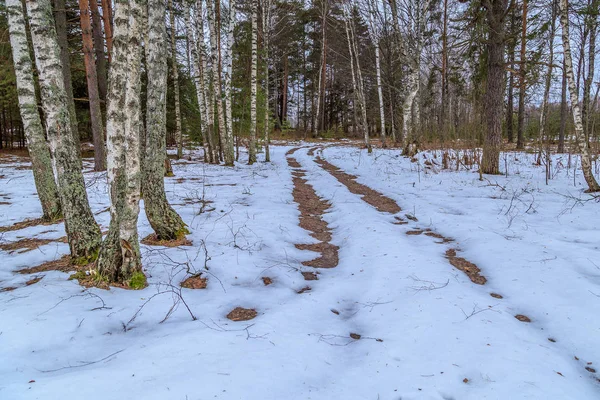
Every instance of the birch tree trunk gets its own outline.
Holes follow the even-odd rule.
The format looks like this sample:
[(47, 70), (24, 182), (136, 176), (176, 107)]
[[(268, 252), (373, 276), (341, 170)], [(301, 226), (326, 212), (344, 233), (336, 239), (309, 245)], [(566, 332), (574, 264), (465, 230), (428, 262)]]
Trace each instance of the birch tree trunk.
[(234, 156), (233, 141), (229, 142), (226, 133), (225, 118), (224, 114), (220, 71), (221, 69), (221, 61), (219, 45), (219, 37), (220, 33), (219, 26), (219, 22), (216, 18), (213, 0), (207, 0), (207, 11), (210, 35), (212, 66), (213, 90), (214, 101), (217, 107), (217, 116), (218, 120), (217, 129), (218, 135), (221, 145), (221, 149), (225, 165), (230, 166), (234, 166)]
[(99, 95), (97, 71), (94, 56), (91, 20), (90, 15), (89, 0), (79, 0), (80, 14), (80, 19), (82, 34), (84, 61), (86, 72), (91, 124), (94, 147), (94, 171), (103, 171), (106, 169), (105, 158), (105, 148), (103, 122)]
[(591, 106), (590, 102), (591, 92), (595, 69), (596, 47), (596, 38), (598, 27), (598, 9), (600, 5), (600, 0), (592, 0), (588, 10), (589, 14), (585, 19), (589, 31), (588, 58), (588, 72), (584, 84), (582, 104), (582, 117), (586, 141), (589, 142), (590, 136), (590, 122)]
[(174, 240), (182, 238), (185, 234), (189, 233), (184, 222), (168, 203), (164, 186), (164, 165), (166, 150), (166, 119), (167, 113), (166, 102), (168, 66), (167, 60), (168, 51), (165, 39), (167, 35), (165, 23), (166, 10), (164, 0), (148, 0), (148, 30), (145, 48), (148, 82), (147, 88), (146, 125), (146, 138), (145, 155), (143, 167), (143, 181), (144, 206), (146, 215), (159, 240)]
[(6, 4), (12, 53), (15, 71), (20, 114), (31, 160), (34, 179), (38, 195), (42, 208), (42, 218), (47, 221), (59, 220), (62, 216), (59, 194), (54, 177), (51, 156), (45, 137), (44, 131), (38, 111), (32, 63), (27, 37), (23, 5), (21, 0), (7, 0)]
[(381, 139), (383, 148), (387, 147), (386, 140), (386, 136), (385, 111), (385, 107), (384, 103), (381, 70), (379, 36), (375, 20), (375, 16), (377, 8), (377, 4), (369, 3), (369, 19), (371, 27), (371, 36), (375, 49), (376, 70), (377, 86), (379, 105), (379, 109), (381, 128)]
[(78, 148), (72, 129), (68, 98), (65, 88), (57, 36), (52, 15), (52, 8), (49, 0), (27, 0), (27, 10), (30, 20), (31, 35), (39, 78), (39, 82), (48, 138), (58, 185), (68, 242), (74, 262), (81, 264), (89, 262), (96, 258), (101, 239), (100, 229), (94, 219), (88, 201)]
[(256, 141), (257, 119), (257, 77), (258, 59), (257, 54), (258, 20), (258, 0), (252, 0), (252, 22), (251, 55), (251, 68), (250, 87), (251, 91), (250, 116), (251, 121), (250, 126), (249, 160), (247, 164), (251, 165), (256, 162)]
[(207, 53), (204, 35), (204, 27), (203, 8), (202, 6), (203, 0), (197, 0), (196, 5), (196, 9), (197, 19), (196, 23), (197, 29), (198, 45), (197, 49), (199, 57), (199, 61), (198, 66), (200, 74), (201, 88), (203, 100), (201, 108), (202, 116), (205, 120), (206, 132), (209, 150), (209, 161), (212, 163), (219, 163), (218, 151), (214, 133), (214, 112), (212, 96), (210, 89), (210, 76), (207, 65)]
[(177, 59), (175, 13), (173, 4), (173, 0), (168, 0), (169, 8), (170, 26), (171, 24), (170, 35), (172, 66), (172, 70), (173, 88), (175, 104), (175, 113), (176, 127), (175, 136), (177, 143), (177, 158), (180, 159), (183, 155), (183, 138), (181, 122), (180, 90), (179, 85), (179, 75)]
[(269, 42), (271, 30), (271, 0), (263, 0), (263, 34), (264, 36), (263, 40), (264, 52), (263, 50), (264, 58), (264, 75), (265, 83), (264, 94), (265, 98), (264, 111), (264, 130), (265, 152), (265, 161), (270, 163), (270, 150), (269, 146), (270, 142), (269, 134), (270, 130), (269, 123), (270, 118), (269, 117)]
[[(114, 24), (113, 57), (109, 73), (108, 104), (107, 110), (108, 178), (111, 196), (111, 220), (108, 234), (102, 245), (97, 264), (98, 273), (109, 281), (128, 284), (133, 288), (145, 287), (145, 278), (141, 270), (141, 261), (137, 228), (141, 182), (139, 144), (141, 121), (140, 93), (141, 89), (141, 39), (143, 35), (143, 27), (142, 18), (146, 4), (146, 0), (117, 0)], [(132, 277), (138, 282), (133, 282)]]
[(232, 78), (233, 72), (232, 68), (233, 62), (233, 57), (232, 48), (234, 40), (234, 34), (236, 14), (235, 8), (236, 4), (235, 0), (229, 0), (229, 12), (227, 34), (227, 40), (225, 50), (225, 69), (224, 85), (225, 95), (225, 118), (226, 120), (225, 135), (226, 140), (224, 152), (231, 158), (231, 165), (233, 165), (234, 156), (233, 139), (232, 99)]
[(562, 29), (562, 38), (564, 53), (564, 63), (571, 100), (571, 106), (574, 120), (576, 139), (581, 155), (582, 171), (588, 187), (587, 192), (596, 192), (600, 191), (600, 187), (597, 182), (593, 174), (591, 159), (584, 131), (578, 96), (573, 69), (570, 41), (568, 10), (568, 0), (560, 0), (560, 18)]

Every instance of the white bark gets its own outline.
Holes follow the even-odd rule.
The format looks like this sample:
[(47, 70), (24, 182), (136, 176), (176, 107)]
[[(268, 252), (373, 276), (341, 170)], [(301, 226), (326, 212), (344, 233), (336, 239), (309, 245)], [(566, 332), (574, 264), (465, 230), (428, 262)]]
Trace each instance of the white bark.
[(582, 172), (587, 183), (589, 192), (595, 192), (600, 191), (600, 187), (593, 175), (591, 159), (587, 143), (584, 132), (581, 112), (575, 80), (574, 76), (570, 43), (569, 22), (568, 15), (568, 0), (560, 0), (560, 18), (562, 29), (562, 38), (564, 54), (564, 58), (569, 91), (571, 99), (571, 105), (575, 127), (576, 140), (581, 154)]
[(265, 98), (264, 113), (264, 129), (265, 151), (265, 161), (270, 163), (270, 151), (269, 144), (270, 140), (269, 135), (270, 130), (269, 123), (269, 42), (271, 30), (271, 7), (272, 5), (271, 0), (263, 0), (263, 27), (264, 65), (265, 83), (264, 94)]
[(179, 84), (179, 75), (177, 58), (176, 35), (176, 26), (174, 5), (172, 0), (168, 0), (171, 29), (170, 32), (171, 54), (172, 58), (172, 74), (175, 105), (175, 113), (176, 127), (175, 136), (177, 144), (177, 157), (180, 158), (183, 156), (183, 137), (181, 121), (180, 91)]
[(58, 192), (53, 172), (52, 162), (50, 153), (37, 107), (37, 99), (32, 64), (27, 37), (22, 0), (7, 0), (6, 3), (13, 60), (15, 71), (19, 108), (28, 149), (32, 163), (32, 168), (36, 187), (43, 211), (43, 218), (50, 221), (60, 218), (61, 210)]
[(256, 141), (257, 119), (257, 77), (258, 59), (257, 55), (258, 21), (258, 0), (252, 0), (252, 17), (251, 60), (251, 75), (250, 79), (251, 93), (250, 116), (251, 119), (250, 128), (249, 159), (249, 164), (256, 162)]
[(232, 160), (231, 163), (233, 164), (234, 151), (233, 144), (233, 131), (232, 108), (232, 81), (233, 69), (232, 71), (233, 57), (232, 50), (234, 39), (234, 33), (236, 18), (236, 4), (235, 0), (229, 0), (229, 11), (227, 35), (224, 60), (225, 60), (224, 71), (225, 75), (224, 79), (226, 126), (225, 132), (226, 142), (226, 147), (225, 151), (229, 153)]
[(47, 132), (55, 170), (68, 239), (72, 256), (79, 262), (87, 262), (94, 258), (101, 239), (100, 230), (95, 221), (89, 206), (81, 165), (78, 145), (73, 134), (67, 94), (64, 82), (57, 36), (52, 15), (52, 8), (49, 0), (39, 0), (35, 1), (27, 1), (27, 9), (30, 20), (31, 36), (34, 49)]

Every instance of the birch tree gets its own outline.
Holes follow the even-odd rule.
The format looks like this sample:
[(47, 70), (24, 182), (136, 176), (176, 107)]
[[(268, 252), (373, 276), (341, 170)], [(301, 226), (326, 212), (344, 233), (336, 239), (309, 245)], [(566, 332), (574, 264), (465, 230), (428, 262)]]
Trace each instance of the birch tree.
[(173, 4), (173, 0), (168, 0), (169, 7), (170, 29), (171, 59), (172, 57), (172, 71), (173, 89), (175, 104), (175, 119), (176, 125), (175, 136), (177, 143), (177, 159), (181, 158), (183, 155), (183, 136), (181, 122), (180, 88), (179, 87), (179, 73), (177, 59), (176, 36), (176, 29), (175, 12)]
[(562, 28), (562, 40), (564, 55), (564, 64), (570, 96), (571, 106), (575, 127), (576, 140), (581, 156), (582, 171), (588, 187), (587, 192), (596, 192), (600, 191), (600, 186), (593, 175), (591, 157), (589, 152), (588, 145), (584, 132), (583, 124), (577, 89), (574, 75), (570, 41), (570, 37), (568, 13), (568, 0), (560, 0), (560, 20)]
[(37, 107), (37, 99), (32, 64), (27, 36), (23, 4), (21, 0), (6, 0), (8, 18), (10, 41), (15, 72), (20, 112), (23, 123), (24, 132), (27, 140), (29, 153), (32, 163), (33, 176), (38, 195), (42, 208), (42, 218), (47, 221), (54, 221), (59, 219), (62, 215), (59, 195), (54, 176), (50, 151), (46, 142), (44, 131)]
[(265, 96), (264, 103), (264, 130), (265, 152), (265, 161), (270, 163), (270, 153), (269, 144), (270, 140), (269, 135), (270, 130), (269, 123), (269, 46), (271, 31), (271, 16), (272, 0), (263, 0), (262, 26), (263, 28), (263, 41), (264, 73), (264, 79), (265, 85), (264, 90)]
[(97, 67), (94, 58), (94, 48), (92, 34), (92, 27), (90, 13), (89, 0), (79, 0), (80, 14), (80, 19), (82, 34), (84, 61), (87, 83), (91, 124), (94, 147), (94, 171), (102, 171), (106, 169), (105, 158), (105, 148), (103, 122), (98, 85)]
[(235, 0), (229, 0), (229, 9), (227, 33), (227, 37), (225, 49), (225, 64), (224, 68), (225, 72), (224, 82), (225, 98), (225, 114), (226, 124), (225, 129), (226, 145), (225, 151), (232, 158), (231, 165), (233, 164), (234, 149), (233, 148), (233, 127), (232, 104), (232, 78), (233, 72), (232, 68), (233, 62), (233, 51), (234, 33), (236, 21), (236, 4)]
[(159, 240), (174, 240), (182, 238), (185, 234), (189, 233), (184, 222), (169, 204), (166, 196), (164, 184), (166, 147), (166, 121), (167, 115), (166, 102), (168, 67), (167, 59), (168, 53), (166, 41), (167, 35), (165, 23), (166, 12), (164, 0), (147, 0), (148, 6), (148, 18), (145, 49), (147, 80), (145, 154), (143, 166), (143, 181), (144, 207), (146, 215)]
[(381, 129), (381, 136), (382, 146), (386, 148), (386, 137), (385, 108), (383, 95), (382, 78), (381, 74), (380, 47), (379, 43), (380, 37), (379, 29), (377, 23), (380, 23), (375, 18), (377, 14), (377, 2), (374, 0), (369, 0), (368, 5), (368, 10), (370, 26), (370, 33), (375, 49), (376, 70), (377, 86), (379, 105), (379, 109)]
[(88, 201), (78, 148), (72, 129), (67, 93), (65, 89), (58, 42), (52, 14), (52, 8), (49, 0), (28, 0), (26, 4), (30, 22), (31, 34), (39, 80), (43, 109), (46, 120), (46, 128), (60, 195), (68, 242), (74, 262), (81, 264), (91, 261), (96, 257), (101, 238), (100, 230), (93, 217)]
[(111, 218), (108, 235), (102, 244), (97, 264), (98, 275), (110, 281), (128, 284), (133, 288), (145, 287), (145, 278), (142, 272), (137, 227), (141, 182), (139, 144), (141, 121), (141, 112), (140, 101), (141, 79), (140, 73), (143, 30), (142, 18), (146, 4), (146, 0), (116, 0), (115, 5), (113, 40), (113, 56), (109, 74), (107, 118), (107, 169), (111, 198), (110, 214)]
[(257, 74), (258, 64), (257, 50), (258, 36), (258, 0), (252, 0), (252, 4), (251, 49), (251, 67), (250, 88), (251, 92), (250, 107), (250, 132), (249, 155), (249, 159), (248, 164), (251, 165), (256, 162), (256, 141), (257, 119)]

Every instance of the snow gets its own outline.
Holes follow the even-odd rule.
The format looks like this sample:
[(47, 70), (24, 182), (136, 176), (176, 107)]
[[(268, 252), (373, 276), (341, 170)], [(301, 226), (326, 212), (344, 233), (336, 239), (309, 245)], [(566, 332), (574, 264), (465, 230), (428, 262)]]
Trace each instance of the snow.
[[(394, 226), (394, 215), (378, 212), (315, 163), (306, 150), (314, 145), (302, 142), (295, 156), (316, 192), (332, 204), (325, 218), (334, 233), (332, 243), (340, 247), (338, 267), (319, 271), (319, 281), (305, 281), (299, 272), (315, 270), (300, 264), (317, 254), (296, 249), (295, 244), (315, 242), (298, 224), (299, 210), (291, 195), (292, 181), (285, 154), (292, 146), (271, 146), (272, 162), (246, 166), (243, 158), (234, 169), (202, 164), (199, 152), (192, 152), (192, 161), (173, 161), (175, 177), (165, 179), (169, 200), (190, 227), (193, 247), (169, 248), (142, 246), (143, 259), (150, 286), (142, 291), (84, 289), (61, 272), (45, 272), (40, 283), (24, 286), (31, 276), (13, 272), (48, 261), (68, 253), (67, 245), (56, 241), (25, 254), (0, 252), (0, 288), (14, 286), (18, 289), (0, 294), (0, 399), (281, 399), (597, 399), (600, 395), (599, 376), (584, 369), (600, 363), (600, 274), (596, 201), (578, 202), (574, 198), (585, 199), (582, 174), (566, 167), (566, 156), (547, 187), (543, 167), (533, 165), (534, 154), (506, 153), (508, 176), (493, 176), (482, 182), (475, 171), (427, 168), (426, 159), (438, 163), (431, 152), (420, 153), (416, 163), (398, 155), (398, 151), (375, 149), (372, 155), (351, 146), (328, 146), (322, 151), (327, 161), (358, 177), (358, 181), (397, 201), (404, 210), (397, 215), (414, 214), (420, 221)], [(14, 169), (27, 163), (16, 158), (0, 165), (0, 192), (11, 205), (0, 205), (0, 226), (40, 216), (31, 171)], [(460, 248), (459, 255), (478, 265), (489, 282), (478, 286), (449, 264), (443, 254), (450, 248)], [(164, 321), (188, 269), (208, 277), (207, 290), (181, 289), (183, 299), (197, 320), (193, 320), (183, 303)], [(85, 173), (92, 211), (99, 212), (109, 206), (103, 174)], [(1, 234), (2, 243), (23, 237), (58, 238), (65, 234), (62, 225), (39, 226)], [(257, 309), (257, 319), (234, 323), (224, 317), (236, 306)], [(407, 236), (406, 230), (425, 227), (457, 241), (441, 245), (425, 235)], [(140, 238), (152, 232), (142, 209), (139, 222)], [(105, 230), (109, 223), (108, 211), (95, 216)], [(533, 322), (524, 324), (513, 316), (526, 314)], [(274, 283), (266, 287), (260, 278), (270, 276)], [(503, 300), (490, 297), (490, 291), (502, 294)], [(363, 335), (359, 341), (349, 337), (350, 332)], [(296, 293), (308, 284), (312, 291)]]

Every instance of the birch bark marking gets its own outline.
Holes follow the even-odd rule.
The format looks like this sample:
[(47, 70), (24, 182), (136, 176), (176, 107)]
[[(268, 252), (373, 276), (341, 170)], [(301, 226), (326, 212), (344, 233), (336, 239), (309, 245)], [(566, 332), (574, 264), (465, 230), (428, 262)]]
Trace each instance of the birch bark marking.
[(31, 158), (34, 180), (41, 205), (44, 220), (51, 221), (59, 219), (62, 215), (59, 195), (53, 172), (51, 156), (45, 137), (44, 130), (37, 108), (37, 102), (32, 64), (27, 37), (22, 0), (6, 0), (11, 47), (15, 71), (20, 114), (23, 122), (24, 131), (28, 144), (28, 150)]
[(101, 239), (100, 229), (94, 219), (88, 201), (78, 148), (72, 129), (67, 93), (65, 89), (57, 36), (52, 15), (52, 8), (49, 0), (27, 0), (27, 9), (30, 20), (31, 33), (39, 79), (40, 88), (48, 136), (55, 169), (63, 213), (65, 218), (65, 226), (71, 254), (75, 262), (84, 263), (94, 259), (97, 254)]
[(587, 192), (596, 192), (600, 191), (600, 186), (593, 175), (591, 159), (587, 143), (584, 132), (583, 124), (573, 70), (570, 40), (568, 13), (568, 0), (560, 0), (560, 18), (562, 29), (562, 38), (564, 53), (564, 63), (571, 100), (571, 105), (575, 128), (576, 139), (581, 155), (582, 171), (588, 187)]
[(257, 65), (258, 61), (257, 54), (258, 18), (258, 0), (252, 0), (252, 22), (251, 55), (251, 75), (250, 79), (251, 93), (250, 116), (251, 120), (250, 127), (249, 161), (248, 162), (250, 165), (256, 162), (256, 140), (257, 118)]
[(186, 225), (168, 203), (164, 186), (164, 171), (166, 148), (166, 102), (168, 67), (167, 59), (168, 53), (166, 40), (167, 36), (165, 22), (166, 10), (164, 0), (148, 0), (148, 9), (147, 40), (145, 49), (148, 79), (147, 93), (146, 126), (146, 142), (143, 169), (143, 178), (144, 208), (148, 219), (159, 240), (170, 240), (179, 239), (187, 233)]
[[(90, 113), (92, 132), (94, 147), (94, 171), (103, 171), (106, 169), (105, 158), (105, 152), (104, 133), (102, 115), (98, 85), (98, 78), (96, 66), (94, 58), (94, 49), (92, 35), (92, 28), (90, 15), (89, 0), (79, 0), (80, 14), (80, 21), (82, 32), (82, 36), (84, 59), (88, 91)], [(97, 0), (90, 0), (93, 2)]]

